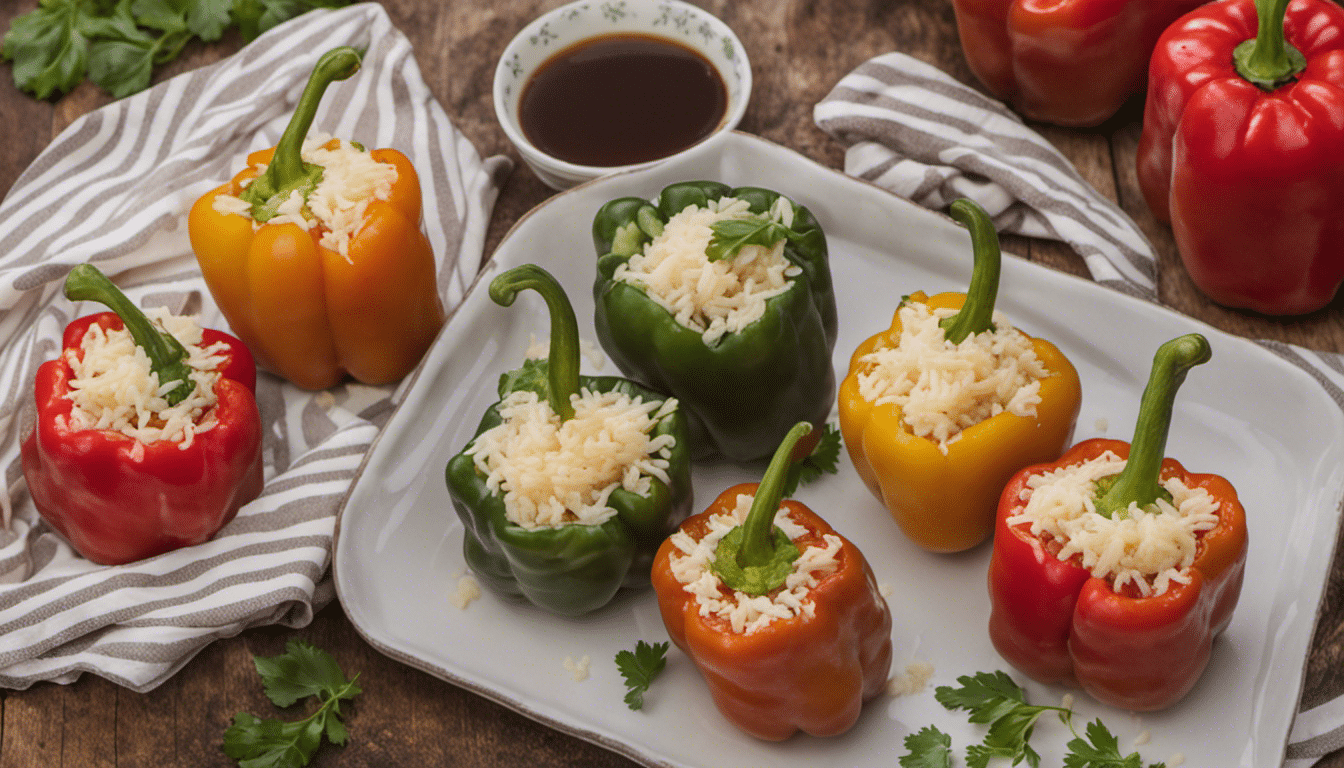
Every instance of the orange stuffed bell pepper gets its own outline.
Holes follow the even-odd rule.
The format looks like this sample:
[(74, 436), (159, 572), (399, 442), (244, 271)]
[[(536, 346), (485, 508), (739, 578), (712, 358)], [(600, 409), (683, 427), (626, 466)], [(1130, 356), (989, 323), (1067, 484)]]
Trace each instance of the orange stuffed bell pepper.
[(672, 641), (696, 663), (720, 712), (737, 727), (763, 740), (783, 740), (800, 730), (815, 736), (836, 736), (854, 726), (863, 704), (885, 690), (892, 654), (890, 611), (861, 552), (802, 503), (781, 499), (790, 456), (800, 437), (812, 429), (807, 422), (798, 422), (779, 446), (761, 482), (736, 485), (723, 492), (705, 511), (686, 520), (656, 553), (651, 576), (663, 620)]
[[(912, 294), (897, 309), (890, 328), (867, 339), (856, 349), (839, 393), (839, 425), (857, 473), (887, 508), (908, 538), (932, 552), (958, 552), (975, 546), (991, 535), (1000, 490), (1021, 467), (1057, 458), (1069, 442), (1081, 403), (1081, 389), (1076, 369), (1052, 343), (1023, 334), (994, 316), (1001, 256), (996, 233), (985, 211), (967, 199), (953, 202), (951, 215), (970, 229), (974, 250), (974, 271), (968, 293)], [(939, 392), (955, 384), (965, 396), (951, 407)]]
[(404, 154), (394, 149), (369, 150), (337, 139), (304, 149), (304, 140), (324, 91), (333, 82), (354, 75), (361, 57), (353, 48), (336, 48), (319, 59), (278, 146), (250, 154), (247, 167), (226, 184), (202, 196), (189, 211), (188, 233), (207, 285), (234, 332), (252, 349), (260, 364), (305, 389), (323, 389), (348, 376), (369, 385), (396, 382), (415, 367), (445, 321), (437, 286), (435, 258), (428, 240), (419, 228), (422, 204), (418, 177)]
[(1218, 475), (1188, 473), (1178, 461), (1163, 457), (1176, 391), (1190, 368), (1209, 359), (1211, 349), (1203, 335), (1189, 334), (1163, 344), (1156, 354), (1148, 386), (1143, 394), (1133, 442), (1093, 439), (1077, 444), (1058, 460), (1025, 468), (1007, 484), (1001, 500), (988, 579), (992, 609), (988, 631), (997, 651), (1009, 662), (1039, 682), (1077, 684), (1103, 703), (1135, 711), (1158, 710), (1178, 702), (1194, 685), (1209, 662), (1213, 640), (1228, 626), (1241, 590), (1248, 544), (1245, 512), (1231, 483)]

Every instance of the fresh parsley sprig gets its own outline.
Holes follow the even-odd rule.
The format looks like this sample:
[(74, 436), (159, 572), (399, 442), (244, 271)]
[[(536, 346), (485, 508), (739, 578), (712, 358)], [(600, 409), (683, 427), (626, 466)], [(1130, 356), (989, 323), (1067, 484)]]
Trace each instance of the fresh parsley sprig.
[(639, 640), (634, 651), (624, 650), (617, 652), (615, 661), (628, 689), (624, 701), (631, 710), (640, 710), (643, 705), (643, 696), (654, 680), (663, 670), (666, 664), (665, 655), (669, 648), (669, 641), (652, 644)]
[(809, 456), (791, 465), (785, 480), (782, 496), (786, 498), (792, 496), (800, 485), (805, 485), (815, 481), (825, 474), (833, 474), (837, 473), (841, 444), (841, 433), (835, 424), (827, 424), (820, 440)]
[(287, 721), (260, 718), (245, 712), (238, 713), (224, 735), (223, 751), (243, 768), (301, 768), (308, 763), (324, 737), (334, 745), (345, 745), (349, 733), (340, 718), (340, 705), (361, 692), (354, 679), (347, 679), (336, 660), (330, 654), (302, 641), (292, 640), (286, 645), (286, 652), (276, 657), (254, 657), (254, 665), (262, 679), (265, 694), (278, 707), (288, 707), (302, 699), (316, 697), (321, 703), (317, 710), (303, 720)]
[[(1035, 724), (1046, 713), (1055, 712), (1075, 737), (1066, 744), (1068, 751), (1064, 758), (1064, 768), (1145, 768), (1138, 752), (1122, 756), (1119, 751), (1118, 740), (1098, 718), (1085, 727), (1085, 738), (1079, 736), (1072, 723), (1073, 709), (1065, 707), (1027, 704), (1024, 690), (1002, 671), (958, 677), (958, 687), (942, 686), (935, 690), (935, 697), (947, 710), (967, 710), (970, 722), (989, 725), (984, 742), (966, 748), (967, 768), (985, 768), (993, 758), (1006, 758), (1015, 766), (1024, 761), (1033, 768), (1039, 768), (1040, 756), (1029, 744)], [(905, 738), (907, 753), (898, 760), (902, 768), (951, 768), (951, 737), (930, 726)], [(1165, 768), (1164, 763), (1153, 763), (1147, 768)]]
[(154, 68), (175, 59), (187, 43), (196, 38), (209, 42), (219, 40), (226, 29), (236, 26), (247, 41), (274, 26), (313, 9), (345, 6), (351, 0), (40, 0), (37, 8), (14, 19), (4, 38), (0, 54), (12, 62), (15, 85), (41, 100), (75, 89), (86, 77), (118, 99), (148, 88)]
[(720, 220), (710, 225), (713, 234), (705, 252), (706, 258), (711, 262), (735, 257), (746, 245), (757, 245), (770, 248), (783, 239), (797, 239), (802, 235), (767, 216), (756, 215), (744, 218), (733, 218)]

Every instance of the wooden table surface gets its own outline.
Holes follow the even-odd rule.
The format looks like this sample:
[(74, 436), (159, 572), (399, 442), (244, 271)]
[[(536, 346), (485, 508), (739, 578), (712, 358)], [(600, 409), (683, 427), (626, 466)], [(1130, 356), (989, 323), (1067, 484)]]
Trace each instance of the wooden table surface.
[[(277, 655), (289, 638), (302, 638), (332, 652), (348, 673), (358, 672), (364, 692), (348, 716), (352, 741), (343, 749), (321, 748), (314, 766), (580, 766), (598, 768), (634, 765), (628, 759), (548, 729), (494, 703), (388, 659), (366, 644), (334, 602), (301, 631), (264, 627), (210, 645), (162, 687), (140, 695), (88, 674), (72, 685), (39, 684), (27, 690), (0, 692), (0, 768), (116, 767), (199, 768), (232, 764), (220, 750), (222, 734), (238, 710), (274, 717), (251, 665), (252, 655)], [(741, 129), (768, 138), (836, 169), (842, 166), (843, 148), (813, 125), (811, 108), (846, 73), (871, 56), (894, 50), (914, 55), (977, 87), (962, 57), (948, 0), (692, 0), (725, 20), (739, 35), (753, 64), (754, 90)], [(395, 24), (410, 38), (429, 88), (483, 155), (508, 154), (517, 164), (496, 204), (485, 251), (489, 255), (516, 218), (552, 194), (522, 163), (496, 123), (490, 98), (493, 67), (506, 42), (529, 20), (562, 0), (388, 0), (385, 4)], [(1141, 102), (1131, 102), (1119, 116), (1094, 131), (1037, 127), (1076, 164), (1084, 178), (1135, 218), (1159, 253), (1160, 296), (1167, 305), (1230, 332), (1344, 353), (1344, 297), (1311, 316), (1277, 320), (1219, 308), (1200, 296), (1182, 270), (1169, 230), (1150, 217), (1137, 188), (1133, 163), (1139, 135)], [(0, 90), (0, 122), (6, 133), (0, 156), (0, 189), (6, 190), (53, 137), (79, 115), (106, 104), (110, 98), (88, 83), (56, 102), (39, 102), (17, 91), (5, 65)], [(1309, 704), (1340, 686), (1344, 662), (1344, 557), (1335, 561), (1309, 658), (1305, 695)], [(1046, 242), (1006, 237), (1005, 249), (1060, 270), (1085, 275), (1084, 262), (1065, 247)], [(193, 44), (155, 80), (231, 55), (243, 42), (232, 34), (214, 45)], [(36, 5), (36, 0), (0, 1), (0, 26)], [(1319, 765), (1344, 767), (1344, 753), (1335, 753)]]

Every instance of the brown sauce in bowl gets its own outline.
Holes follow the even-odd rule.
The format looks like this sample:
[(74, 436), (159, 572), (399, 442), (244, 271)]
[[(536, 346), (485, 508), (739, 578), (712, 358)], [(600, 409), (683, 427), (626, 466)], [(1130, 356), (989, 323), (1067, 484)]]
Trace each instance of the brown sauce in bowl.
[(639, 34), (613, 34), (578, 43), (553, 54), (528, 80), (520, 96), (519, 121), (526, 139), (541, 151), (572, 164), (608, 167), (644, 162), (670, 156), (704, 139), (718, 128), (727, 112), (727, 88), (715, 67), (697, 51), (664, 38)]

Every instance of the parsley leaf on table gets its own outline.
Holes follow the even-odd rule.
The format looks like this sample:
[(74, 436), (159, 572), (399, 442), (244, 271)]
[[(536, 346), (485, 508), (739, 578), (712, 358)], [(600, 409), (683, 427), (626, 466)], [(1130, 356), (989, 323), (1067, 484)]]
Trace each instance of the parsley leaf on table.
[(13, 62), (13, 80), (20, 89), (42, 100), (74, 90), (86, 77), (118, 99), (149, 87), (154, 68), (175, 59), (188, 42), (196, 37), (208, 42), (220, 39), (226, 29), (236, 25), (247, 41), (280, 23), (317, 8), (341, 7), (351, 0), (40, 0), (37, 8), (14, 19), (4, 37), (0, 55)]
[(790, 497), (800, 485), (806, 485), (818, 479), (824, 474), (835, 474), (838, 470), (838, 463), (841, 444), (841, 435), (838, 427), (833, 424), (827, 424), (820, 441), (809, 456), (791, 465), (786, 477), (782, 494), (785, 498)]
[(927, 726), (921, 730), (905, 737), (904, 744), (909, 753), (899, 758), (900, 768), (951, 768), (951, 737), (934, 727)]
[(624, 701), (631, 710), (640, 710), (643, 705), (643, 693), (648, 690), (652, 682), (663, 670), (666, 664), (665, 655), (669, 647), (669, 642), (650, 644), (640, 639), (634, 651), (624, 650), (617, 652), (615, 659), (619, 671), (626, 683), (627, 691)]
[(1040, 756), (1028, 743), (1037, 720), (1046, 712), (1056, 712), (1066, 724), (1070, 724), (1071, 710), (1060, 707), (1030, 705), (1026, 703), (1024, 690), (1002, 671), (991, 673), (982, 672), (957, 678), (960, 687), (941, 686), (935, 690), (935, 698), (949, 710), (969, 710), (971, 722), (989, 724), (989, 730), (983, 743), (967, 748), (967, 765), (971, 768), (986, 768), (991, 759), (997, 757), (1007, 758), (1015, 765), (1024, 761), (1033, 768), (1039, 766)]
[(243, 768), (301, 768), (307, 764), (325, 736), (332, 744), (345, 745), (349, 735), (340, 717), (340, 703), (351, 699), (362, 691), (352, 679), (347, 679), (336, 660), (328, 653), (302, 641), (292, 640), (287, 644), (285, 653), (275, 657), (255, 657), (254, 662), (268, 697), (278, 707), (287, 707), (304, 698), (316, 697), (321, 703), (318, 709), (306, 718), (296, 721), (262, 719), (245, 712), (238, 713), (224, 735), (223, 751)]

